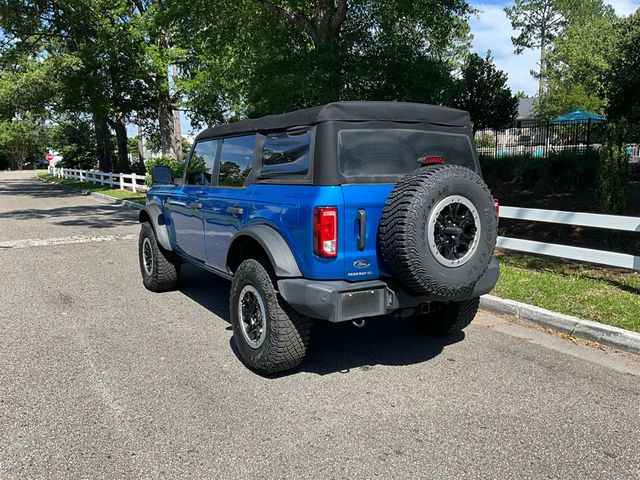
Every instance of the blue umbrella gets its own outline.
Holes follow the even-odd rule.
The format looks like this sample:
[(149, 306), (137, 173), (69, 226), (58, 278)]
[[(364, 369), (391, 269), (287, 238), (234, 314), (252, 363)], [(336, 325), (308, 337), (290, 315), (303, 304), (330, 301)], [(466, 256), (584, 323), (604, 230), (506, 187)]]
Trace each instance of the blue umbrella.
[(593, 122), (606, 122), (606, 118), (602, 116), (583, 110), (578, 109), (572, 112), (557, 117), (552, 121), (555, 122), (584, 121), (590, 120)]

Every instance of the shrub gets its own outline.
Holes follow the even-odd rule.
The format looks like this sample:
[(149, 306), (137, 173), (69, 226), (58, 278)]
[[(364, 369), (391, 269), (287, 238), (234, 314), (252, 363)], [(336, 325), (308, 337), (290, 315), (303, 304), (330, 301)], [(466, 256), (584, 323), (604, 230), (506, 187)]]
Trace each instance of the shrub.
[(145, 162), (146, 173), (145, 177), (145, 182), (149, 187), (152, 183), (151, 176), (151, 171), (153, 167), (158, 166), (168, 166), (171, 170), (173, 174), (174, 178), (178, 178), (182, 177), (183, 172), (184, 168), (184, 163), (176, 160), (170, 157), (164, 156), (159, 157), (155, 157), (150, 159)]
[(94, 147), (92, 146), (88, 148), (81, 144), (70, 144), (61, 148), (60, 153), (64, 159), (57, 165), (61, 167), (83, 169), (89, 170), (97, 167), (97, 155)]
[(495, 148), (497, 144), (497, 140), (496, 135), (489, 132), (485, 132), (476, 137), (475, 141), (477, 148)]
[(628, 184), (630, 177), (630, 173), (629, 158), (623, 141), (625, 133), (624, 127), (610, 125), (607, 130), (605, 142), (602, 148), (600, 167), (598, 171), (597, 191), (598, 203), (598, 207), (602, 213), (621, 214), (627, 206), (628, 200)]
[(480, 160), (484, 176), (488, 184), (492, 186), (502, 183), (516, 183), (529, 186), (537, 193), (542, 194), (554, 192), (562, 192), (592, 187), (595, 185), (598, 168), (598, 152), (590, 152), (586, 155), (577, 154), (572, 152), (562, 152), (556, 154), (552, 154), (547, 158), (533, 158), (529, 155), (522, 155), (497, 158), (481, 156)]

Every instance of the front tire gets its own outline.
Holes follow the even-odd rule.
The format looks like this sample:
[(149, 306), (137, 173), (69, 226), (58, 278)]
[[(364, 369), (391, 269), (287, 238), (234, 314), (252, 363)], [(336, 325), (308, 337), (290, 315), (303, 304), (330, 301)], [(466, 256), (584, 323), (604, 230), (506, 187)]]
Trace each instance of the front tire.
[(311, 319), (296, 312), (284, 301), (275, 288), (275, 282), (270, 273), (270, 265), (264, 260), (249, 259), (242, 262), (235, 272), (232, 283), (230, 297), (230, 316), (234, 336), (241, 359), (247, 366), (260, 373), (269, 374), (292, 369), (299, 365), (306, 355), (311, 327), (313, 323)]
[(478, 297), (458, 302), (452, 302), (442, 305), (433, 312), (415, 317), (419, 322), (421, 327), (426, 333), (437, 336), (444, 336), (456, 333), (461, 331), (469, 325), (475, 317), (479, 308), (480, 298)]
[(178, 284), (180, 273), (180, 262), (174, 254), (163, 249), (158, 245), (153, 228), (148, 222), (142, 224), (139, 240), (139, 259), (141, 272), (144, 286), (149, 290), (153, 292), (161, 292), (175, 289)]

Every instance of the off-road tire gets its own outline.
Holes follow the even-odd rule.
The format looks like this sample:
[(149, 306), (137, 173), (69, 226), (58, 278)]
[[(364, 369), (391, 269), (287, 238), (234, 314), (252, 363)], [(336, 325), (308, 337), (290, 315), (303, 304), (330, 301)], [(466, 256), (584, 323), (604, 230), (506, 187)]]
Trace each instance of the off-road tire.
[[(175, 289), (178, 285), (180, 274), (180, 261), (173, 253), (165, 250), (158, 243), (153, 228), (147, 221), (141, 224), (141, 230), (139, 238), (139, 259), (141, 272), (144, 286), (149, 290), (153, 292), (161, 292)], [(148, 240), (153, 261), (152, 262), (151, 273), (147, 272), (144, 255), (145, 239), (149, 239)]]
[(445, 336), (461, 331), (471, 323), (478, 311), (480, 301), (479, 297), (459, 302), (452, 302), (442, 305), (435, 311), (428, 314), (415, 317), (415, 320), (419, 322), (420, 328), (426, 333), (437, 336)]
[[(487, 268), (494, 251), (497, 235), (497, 218), (492, 196), (482, 178), (470, 169), (456, 165), (439, 165), (423, 168), (405, 176), (395, 185), (384, 207), (379, 228), (379, 245), (384, 263), (394, 279), (408, 290), (417, 294), (429, 294), (444, 297), (451, 297), (470, 293)], [(476, 249), (463, 264), (451, 267), (439, 262), (429, 247), (428, 238), (429, 218), (432, 210), (442, 200), (451, 196), (462, 196), (474, 206), (479, 216), (480, 230)]]
[[(270, 374), (292, 369), (299, 365), (305, 357), (308, 347), (310, 332), (313, 325), (313, 320), (294, 311), (280, 295), (276, 288), (276, 279), (268, 259), (247, 259), (241, 263), (235, 272), (231, 286), (230, 299), (230, 315), (234, 338), (242, 361), (252, 369), (262, 374)], [(266, 335), (262, 344), (256, 348), (252, 348), (246, 340), (241, 329), (238, 307), (242, 289), (247, 285), (251, 285), (258, 291), (262, 299), (266, 313)]]

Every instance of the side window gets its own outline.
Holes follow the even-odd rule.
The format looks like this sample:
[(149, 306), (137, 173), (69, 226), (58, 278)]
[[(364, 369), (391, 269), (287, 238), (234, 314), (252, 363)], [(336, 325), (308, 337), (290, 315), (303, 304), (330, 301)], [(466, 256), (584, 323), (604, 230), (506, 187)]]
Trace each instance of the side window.
[(195, 146), (187, 166), (186, 179), (186, 185), (209, 186), (211, 182), (214, 170), (218, 140), (210, 140), (206, 141), (198, 142)]
[(311, 134), (310, 129), (295, 133), (286, 133), (286, 132), (268, 135), (265, 139), (262, 155), (262, 167), (260, 176), (265, 178), (276, 175), (294, 175), (303, 176), (307, 174), (309, 169), (309, 156), (311, 140)]
[(253, 163), (255, 144), (256, 138), (254, 134), (249, 136), (234, 137), (224, 139), (221, 151), (218, 185), (223, 186), (240, 187), (244, 185), (245, 181), (250, 174)]

